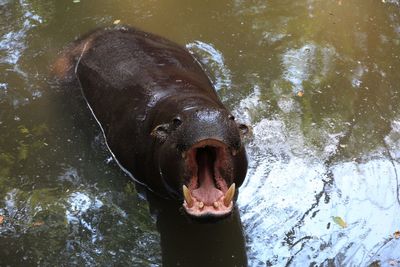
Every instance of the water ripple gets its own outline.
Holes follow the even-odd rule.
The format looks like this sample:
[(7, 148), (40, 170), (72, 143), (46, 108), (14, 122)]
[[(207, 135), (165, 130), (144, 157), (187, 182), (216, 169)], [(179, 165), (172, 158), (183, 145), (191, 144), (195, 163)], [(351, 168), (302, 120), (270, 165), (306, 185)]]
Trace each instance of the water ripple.
[(26, 38), (28, 31), (35, 27), (38, 24), (43, 23), (42, 18), (31, 11), (30, 4), (22, 0), (20, 0), (19, 3), (23, 12), (21, 25), (19, 30), (7, 32), (7, 33), (0, 37), (0, 53), (6, 55), (0, 56), (0, 63), (3, 63), (11, 65), (16, 65), (23, 53), (27, 46), (26, 42)]
[(231, 87), (231, 75), (229, 69), (226, 67), (224, 58), (222, 53), (218, 50), (211, 44), (205, 43), (201, 41), (194, 41), (194, 42), (187, 44), (186, 47), (190, 52), (196, 56), (203, 66), (207, 66), (207, 70), (214, 85), (217, 92), (223, 88), (228, 89)]

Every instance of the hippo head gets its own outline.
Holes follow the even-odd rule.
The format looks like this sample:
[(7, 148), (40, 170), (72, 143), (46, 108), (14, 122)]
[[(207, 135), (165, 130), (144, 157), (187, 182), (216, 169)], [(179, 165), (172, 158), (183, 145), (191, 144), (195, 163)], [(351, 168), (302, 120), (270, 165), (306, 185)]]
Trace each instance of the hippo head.
[(164, 123), (156, 125), (151, 133), (157, 140), (158, 151), (155, 155), (162, 181), (169, 192), (183, 201), (183, 209), (190, 215), (194, 217), (222, 217), (231, 213), (236, 195), (236, 188), (242, 184), (247, 172), (247, 159), (242, 139), (249, 130), (246, 125), (237, 123), (234, 117), (223, 107), (208, 107), (204, 105), (200, 107), (192, 106), (180, 109), (171, 117), (163, 119)]

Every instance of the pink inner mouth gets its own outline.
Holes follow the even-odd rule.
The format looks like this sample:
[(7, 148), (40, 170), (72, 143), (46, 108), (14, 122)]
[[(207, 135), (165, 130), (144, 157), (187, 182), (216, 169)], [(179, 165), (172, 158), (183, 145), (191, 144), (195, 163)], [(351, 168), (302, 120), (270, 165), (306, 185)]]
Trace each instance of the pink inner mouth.
[(215, 140), (204, 140), (193, 146), (186, 154), (186, 162), (191, 175), (190, 180), (186, 183), (189, 193), (185, 198), (183, 205), (187, 213), (196, 217), (211, 215), (209, 216), (221, 216), (231, 213), (233, 206), (232, 197), (226, 196), (228, 189), (228, 181), (232, 179), (222, 177), (220, 170), (224, 170), (224, 173), (229, 173), (229, 162), (228, 157), (230, 154), (228, 147), (224, 144)]
[[(218, 169), (214, 168), (216, 149), (213, 147), (207, 147), (203, 148), (197, 148), (196, 159), (198, 166), (198, 176), (199, 188), (192, 190), (192, 196), (197, 199), (202, 200), (205, 205), (211, 206), (216, 201), (223, 196), (222, 191), (217, 188), (216, 182), (219, 180), (221, 180), (220, 175), (218, 175)], [(220, 181), (220, 183), (227, 184), (223, 182), (225, 181)], [(215, 182), (213, 177), (217, 180)]]

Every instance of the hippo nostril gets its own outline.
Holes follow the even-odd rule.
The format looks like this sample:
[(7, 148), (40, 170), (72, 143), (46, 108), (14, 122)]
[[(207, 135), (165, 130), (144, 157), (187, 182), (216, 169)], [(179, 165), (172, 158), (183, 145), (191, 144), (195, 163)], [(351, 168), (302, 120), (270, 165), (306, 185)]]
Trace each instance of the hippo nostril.
[(173, 125), (176, 127), (180, 126), (182, 123), (182, 119), (181, 121), (180, 117), (175, 117), (172, 121)]
[(230, 114), (228, 117), (228, 119), (234, 121), (235, 119), (235, 117), (234, 116)]

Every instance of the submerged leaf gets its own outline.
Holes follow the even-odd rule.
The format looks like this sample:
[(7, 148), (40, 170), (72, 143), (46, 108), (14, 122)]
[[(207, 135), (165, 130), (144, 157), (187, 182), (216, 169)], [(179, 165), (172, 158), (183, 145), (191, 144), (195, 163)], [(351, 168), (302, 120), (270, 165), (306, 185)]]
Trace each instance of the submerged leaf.
[(367, 267), (381, 267), (381, 264), (379, 260), (377, 260), (373, 262)]
[(6, 153), (0, 153), (0, 162), (2, 166), (9, 166), (13, 165), (15, 161), (14, 157), (10, 154)]
[(41, 226), (45, 223), (42, 221), (37, 221), (33, 223), (33, 226), (37, 227), (40, 226)]
[(4, 220), (4, 216), (0, 215), (0, 225), (3, 224)]
[(28, 145), (25, 144), (21, 142), (19, 147), (18, 148), (18, 160), (26, 160), (28, 156)]
[(49, 130), (46, 124), (43, 123), (33, 127), (32, 131), (34, 134), (34, 135), (38, 136), (42, 136), (46, 134), (49, 134)]
[(339, 216), (335, 216), (334, 218), (333, 216), (333, 221), (340, 226), (340, 227), (345, 228), (348, 226), (346, 222), (340, 217)]
[(29, 130), (24, 126), (22, 125), (18, 127), (20, 132), (21, 133), (27, 135), (25, 134), (29, 134)]

